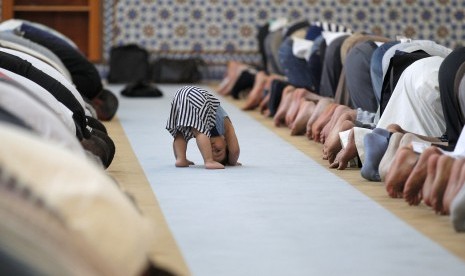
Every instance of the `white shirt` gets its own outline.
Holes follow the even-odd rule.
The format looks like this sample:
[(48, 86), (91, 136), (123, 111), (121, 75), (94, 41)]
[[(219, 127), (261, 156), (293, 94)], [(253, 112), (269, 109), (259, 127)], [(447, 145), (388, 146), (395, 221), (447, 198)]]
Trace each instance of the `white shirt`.
[(445, 131), (446, 127), (440, 96), (438, 76), (439, 68), (444, 58), (437, 56), (433, 56), (418, 60), (405, 69), (401, 76), (379, 121), (377, 127), (384, 128), (393, 123), (397, 124), (407, 131), (417, 134), (433, 137), (441, 137)]
[(77, 154), (84, 155), (84, 150), (76, 137), (76, 133), (71, 132), (69, 128), (65, 126), (64, 122), (54, 112), (32, 93), (26, 90), (5, 81), (0, 81), (0, 105), (4, 109), (13, 114), (22, 120), (42, 137), (54, 142), (57, 146), (67, 148)]
[(72, 116), (74, 114), (68, 108), (56, 99), (55, 97), (42, 87), (34, 82), (24, 77), (12, 72), (2, 68), (0, 68), (0, 72), (4, 74), (14, 80), (26, 87), (31, 93), (33, 93), (46, 104), (49, 108), (55, 112), (55, 113), (72, 133), (76, 134), (76, 126)]

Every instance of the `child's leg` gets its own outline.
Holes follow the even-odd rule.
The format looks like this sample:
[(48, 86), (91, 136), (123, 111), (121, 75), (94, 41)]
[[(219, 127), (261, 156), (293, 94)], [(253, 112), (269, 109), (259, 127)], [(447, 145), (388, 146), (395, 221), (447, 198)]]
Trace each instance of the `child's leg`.
[(211, 145), (209, 137), (202, 133), (194, 129), (193, 131), (194, 131), (195, 136), (197, 145), (201, 153), (204, 160), (205, 168), (208, 169), (224, 169), (224, 165), (220, 163), (213, 160), (212, 148)]
[(188, 167), (189, 165), (193, 165), (194, 163), (188, 160), (187, 161), (186, 155), (187, 147), (187, 143), (183, 136), (179, 133), (178, 133), (175, 138), (173, 144), (173, 149), (176, 160), (175, 165), (177, 167)]

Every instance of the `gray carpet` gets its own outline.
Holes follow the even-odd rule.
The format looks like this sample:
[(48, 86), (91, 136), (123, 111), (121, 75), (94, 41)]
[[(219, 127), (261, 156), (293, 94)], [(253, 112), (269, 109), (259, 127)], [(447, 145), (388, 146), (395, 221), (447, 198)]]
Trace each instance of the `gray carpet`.
[[(158, 85), (166, 96), (153, 99), (136, 99), (120, 98), (119, 118), (153, 189), (181, 251), (193, 275), (268, 275), (465, 275), (465, 263), (409, 226), (376, 203), (293, 147), (234, 106), (222, 99), (222, 104), (231, 117), (240, 142), (242, 167), (228, 167), (224, 170), (205, 170), (202, 166), (203, 162), (194, 140), (189, 143), (188, 157), (198, 165), (188, 168), (175, 168), (172, 150), (172, 138), (165, 128), (171, 99), (179, 85)], [(118, 94), (122, 85), (110, 85), (109, 89)]]

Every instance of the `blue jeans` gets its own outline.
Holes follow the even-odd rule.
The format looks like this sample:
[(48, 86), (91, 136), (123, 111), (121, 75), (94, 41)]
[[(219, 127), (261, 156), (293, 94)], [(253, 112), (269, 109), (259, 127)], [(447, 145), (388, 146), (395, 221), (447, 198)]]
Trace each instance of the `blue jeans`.
[(371, 58), (370, 69), (370, 74), (375, 96), (378, 103), (380, 102), (382, 86), (383, 84), (383, 77), (382, 60), (384, 55), (389, 48), (399, 43), (399, 41), (391, 41), (383, 44), (376, 49), (373, 53)]
[(292, 38), (288, 37), (282, 42), (278, 52), (280, 63), (284, 72), (285, 76), (288, 78), (288, 82), (292, 85), (298, 87), (310, 89), (314, 86), (314, 83), (312, 73), (309, 69), (308, 65), (306, 60), (295, 56), (292, 51), (292, 47), (293, 43)]

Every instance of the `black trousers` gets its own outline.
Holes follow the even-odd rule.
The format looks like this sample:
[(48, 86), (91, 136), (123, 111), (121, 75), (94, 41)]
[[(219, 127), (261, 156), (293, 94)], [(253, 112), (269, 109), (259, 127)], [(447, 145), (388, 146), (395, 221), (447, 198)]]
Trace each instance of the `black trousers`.
[(90, 62), (87, 59), (83, 54), (54, 35), (26, 23), (21, 24), (21, 30), (23, 37), (28, 39), (51, 50), (62, 62), (66, 67), (70, 73), (72, 80), (76, 87), (83, 97), (90, 99), (93, 99), (96, 95), (102, 91), (103, 87), (99, 73), (94, 65)]
[(323, 65), (321, 75), (320, 85), (319, 90), (319, 95), (327, 97), (334, 98), (338, 84), (342, 69), (341, 54), (341, 48), (342, 44), (349, 35), (345, 35), (338, 38), (334, 40), (331, 44), (327, 46), (324, 54)]
[[(458, 97), (458, 85), (455, 87), (456, 77), (460, 68), (465, 62), (465, 47), (454, 49), (444, 60), (439, 69), (439, 86), (442, 106), (446, 124), (446, 133), (450, 149), (454, 149), (461, 132), (464, 125), (464, 116), (459, 104)], [(459, 78), (458, 82), (460, 82)]]

